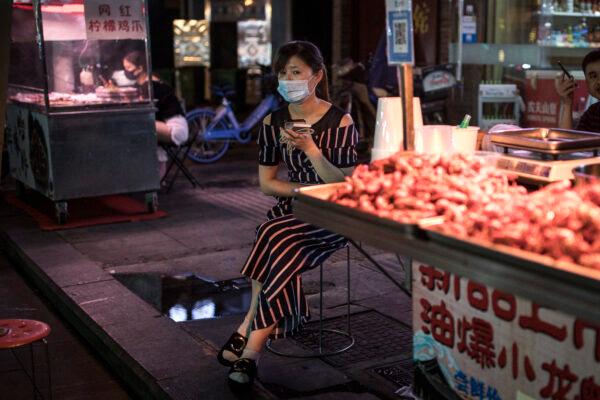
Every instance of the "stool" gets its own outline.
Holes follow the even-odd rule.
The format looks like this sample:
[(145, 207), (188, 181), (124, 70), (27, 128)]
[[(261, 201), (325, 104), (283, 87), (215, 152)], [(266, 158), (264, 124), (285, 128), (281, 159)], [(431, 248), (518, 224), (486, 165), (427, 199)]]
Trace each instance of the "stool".
[[(25, 319), (0, 319), (0, 349), (10, 349), (23, 370), (31, 381), (33, 385), (33, 394), (34, 400), (39, 393), (40, 397), (44, 398), (37, 386), (35, 375), (35, 366), (33, 354), (33, 343), (41, 340), (44, 345), (47, 369), (48, 387), (49, 398), (52, 399), (51, 377), (50, 368), (48, 346), (46, 339), (51, 330), (49, 325), (43, 322)], [(29, 374), (19, 358), (14, 352), (15, 349), (29, 344), (30, 357), (32, 374)]]
[[(193, 143), (194, 137), (191, 133), (187, 140), (179, 146), (171, 144), (160, 143), (160, 146), (164, 149), (168, 156), (169, 160), (164, 176), (161, 179), (160, 183), (166, 187), (166, 193), (169, 193), (180, 171), (182, 172), (191, 184), (193, 188), (200, 187), (201, 185), (184, 163)], [(176, 168), (172, 177), (168, 180), (168, 176), (171, 170), (175, 166)]]
[[(323, 264), (319, 265), (320, 282), (319, 289), (319, 329), (311, 328), (304, 329), (303, 332), (318, 331), (319, 339), (319, 344), (318, 351), (306, 353), (287, 353), (273, 348), (271, 340), (269, 339), (266, 346), (269, 351), (280, 356), (295, 358), (312, 358), (336, 355), (348, 350), (355, 344), (355, 338), (351, 335), (350, 324), (350, 248), (347, 244), (347, 293), (346, 332), (340, 330), (324, 328), (323, 325)], [(348, 338), (348, 344), (339, 348), (324, 352), (322, 344), (323, 338), (323, 332), (327, 332), (332, 334), (344, 336)]]

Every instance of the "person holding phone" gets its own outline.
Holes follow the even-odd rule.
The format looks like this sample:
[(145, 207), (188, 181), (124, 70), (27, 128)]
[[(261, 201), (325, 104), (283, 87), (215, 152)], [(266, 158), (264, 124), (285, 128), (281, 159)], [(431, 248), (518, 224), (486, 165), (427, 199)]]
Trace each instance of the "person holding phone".
[[(559, 127), (566, 129), (573, 129), (573, 103), (574, 93), (577, 86), (572, 76), (567, 76), (567, 72), (563, 67), (563, 73), (557, 77), (555, 82), (557, 91), (561, 98), (561, 108), (559, 118)], [(588, 93), (597, 99), (600, 99), (600, 48), (587, 53), (582, 62), (582, 67), (585, 77)], [(600, 101), (589, 107), (582, 115), (577, 125), (574, 129), (583, 131), (600, 132)]]
[[(322, 264), (332, 253), (346, 245), (346, 238), (296, 219), (293, 213), (294, 190), (302, 186), (344, 181), (352, 172), (357, 159), (356, 146), (358, 138), (351, 116), (329, 102), (327, 75), (323, 58), (319, 50), (314, 44), (304, 41), (292, 41), (282, 46), (276, 54), (273, 66), (279, 82), (278, 91), (287, 103), (284, 107), (265, 117), (258, 136), (259, 151), (258, 166), (260, 189), (266, 195), (275, 196), (279, 202), (267, 213), (267, 221), (257, 227), (254, 245), (242, 270), (243, 274), (252, 280), (252, 300), (246, 316), (218, 354), (219, 363), (230, 367), (228, 381), (235, 390), (252, 384), (256, 375), (259, 356), (268, 338), (281, 338), (297, 331), (309, 318), (309, 309), (302, 287), (301, 273)], [(287, 169), (287, 180), (282, 180), (277, 173), (282, 165)]]

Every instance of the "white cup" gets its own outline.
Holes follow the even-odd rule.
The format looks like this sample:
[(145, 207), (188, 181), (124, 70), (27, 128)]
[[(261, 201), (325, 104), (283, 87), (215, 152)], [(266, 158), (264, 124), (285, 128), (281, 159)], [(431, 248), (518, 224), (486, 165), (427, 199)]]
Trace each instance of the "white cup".
[(453, 127), (452, 132), (452, 151), (456, 153), (472, 153), (476, 151), (478, 133), (479, 131), (479, 127), (474, 126), (470, 126), (466, 128)]
[(378, 101), (374, 139), (374, 144), (371, 153), (371, 161), (388, 157), (402, 149), (403, 141), (403, 124), (402, 101), (401, 97), (386, 97), (377, 99)]
[(422, 153), (440, 153), (451, 152), (453, 148), (452, 141), (452, 133), (453, 127), (449, 125), (425, 125), (415, 130), (415, 151)]

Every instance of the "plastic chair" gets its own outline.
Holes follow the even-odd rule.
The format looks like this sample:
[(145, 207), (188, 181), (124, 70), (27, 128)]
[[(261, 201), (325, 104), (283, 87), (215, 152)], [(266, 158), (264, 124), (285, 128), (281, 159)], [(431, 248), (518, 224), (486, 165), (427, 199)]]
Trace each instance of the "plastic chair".
[[(45, 398), (39, 389), (37, 385), (35, 374), (35, 366), (33, 352), (33, 343), (40, 341), (44, 344), (47, 369), (48, 391), (49, 399), (52, 399), (51, 372), (49, 357), (48, 345), (46, 338), (51, 332), (50, 326), (46, 323), (34, 320), (24, 319), (0, 319), (0, 349), (10, 349), (23, 370), (33, 384), (33, 397), (37, 398), (38, 393), (40, 397)], [(29, 348), (31, 367), (31, 376), (27, 370), (19, 358), (14, 352), (15, 349), (29, 344)]]
[[(346, 351), (352, 347), (355, 343), (355, 338), (351, 335), (350, 324), (350, 247), (346, 244), (347, 254), (347, 300), (346, 323), (347, 327), (345, 332), (340, 330), (325, 328), (323, 326), (323, 264), (319, 264), (319, 284), (319, 324), (318, 328), (307, 328), (302, 331), (305, 332), (318, 331), (319, 339), (318, 351), (314, 352), (298, 353), (290, 353), (278, 350), (273, 348), (271, 340), (268, 341), (266, 346), (269, 351), (280, 356), (295, 358), (312, 358), (336, 355)], [(344, 336), (348, 338), (348, 344), (328, 351), (323, 350), (323, 332)]]

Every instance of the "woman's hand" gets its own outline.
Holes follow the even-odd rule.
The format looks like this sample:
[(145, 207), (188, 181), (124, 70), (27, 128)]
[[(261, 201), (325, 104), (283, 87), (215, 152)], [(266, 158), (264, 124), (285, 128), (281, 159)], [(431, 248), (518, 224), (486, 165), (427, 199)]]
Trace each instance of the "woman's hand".
[(318, 153), (320, 154), (320, 150), (314, 141), (310, 133), (302, 133), (289, 129), (283, 129), (283, 135), (291, 145), (298, 149), (303, 151), (309, 157)]

